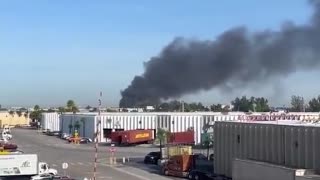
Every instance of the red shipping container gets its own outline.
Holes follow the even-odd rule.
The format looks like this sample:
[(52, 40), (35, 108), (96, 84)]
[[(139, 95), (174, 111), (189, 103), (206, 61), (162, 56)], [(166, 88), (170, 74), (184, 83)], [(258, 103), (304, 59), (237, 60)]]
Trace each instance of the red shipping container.
[(114, 142), (120, 144), (133, 144), (142, 143), (146, 143), (153, 140), (154, 138), (153, 134), (153, 130), (127, 130), (129, 131), (124, 131), (112, 132), (111, 136), (112, 142)]
[(193, 144), (195, 143), (194, 136), (194, 131), (186, 131), (184, 132), (180, 132), (170, 133), (169, 137), (168, 138), (168, 143), (173, 144)]
[(119, 143), (119, 142), (121, 139), (121, 132), (123, 131), (114, 131), (116, 132), (112, 132), (111, 135), (111, 141), (114, 143)]

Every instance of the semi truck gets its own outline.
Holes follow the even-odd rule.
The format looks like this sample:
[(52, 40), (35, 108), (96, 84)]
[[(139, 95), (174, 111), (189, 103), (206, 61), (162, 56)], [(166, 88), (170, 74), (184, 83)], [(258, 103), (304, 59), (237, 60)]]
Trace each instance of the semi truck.
[(116, 131), (111, 133), (111, 139), (113, 143), (118, 144), (126, 144), (124, 145), (136, 144), (149, 143), (153, 141), (154, 139), (154, 131), (152, 130), (129, 130), (125, 131)]
[(10, 154), (6, 155), (0, 155), (0, 177), (4, 177), (27, 176), (32, 176), (40, 174), (50, 174), (55, 175), (57, 174), (57, 170), (53, 169), (51, 169), (47, 163), (43, 162), (38, 162), (38, 156), (35, 154)]
[(204, 174), (209, 177), (205, 178), (201, 178), (204, 180), (211, 180), (211, 177), (213, 177), (213, 162), (206, 159), (206, 157), (204, 158), (198, 154), (195, 154), (191, 155), (175, 155), (170, 157), (167, 162), (166, 161), (162, 167), (162, 172), (164, 175), (171, 176), (181, 177), (198, 180), (200, 176), (200, 175)]

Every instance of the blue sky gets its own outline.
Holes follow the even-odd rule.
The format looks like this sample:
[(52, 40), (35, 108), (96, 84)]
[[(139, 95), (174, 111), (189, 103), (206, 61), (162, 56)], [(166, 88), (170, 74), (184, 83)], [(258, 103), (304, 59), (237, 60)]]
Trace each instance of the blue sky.
[[(268, 28), (275, 29), (279, 28), (282, 21), (291, 20), (297, 23), (305, 23), (312, 12), (306, 1), (290, 0), (270, 0), (266, 1), (248, 0), (236, 1), (232, 0), (216, 1), (209, 0), (195, 1), (190, 0), (132, 1), (127, 0), (119, 1), (113, 1), (97, 0), (93, 1), (81, 0), (31, 0), (27, 1), (15, 0), (2, 0), (0, 4), (0, 74), (1, 78), (0, 91), (0, 104), (7, 106), (18, 105), (62, 105), (69, 99), (73, 99), (81, 105), (89, 104), (94, 105), (100, 90), (104, 93), (104, 105), (117, 105), (120, 98), (120, 90), (126, 88), (134, 76), (143, 73), (143, 63), (159, 53), (164, 46), (177, 36), (200, 39), (212, 39), (225, 30), (238, 25), (246, 25), (252, 31)], [(316, 72), (296, 74), (284, 80), (279, 80), (278, 84), (288, 84), (289, 88), (281, 93), (282, 98), (272, 99), (277, 104), (287, 104), (291, 94), (303, 94), (309, 97), (317, 95), (316, 89), (308, 86), (309, 82), (304, 82), (297, 86), (292, 85), (297, 79), (314, 78)], [(265, 95), (269, 97), (274, 97), (274, 92), (268, 91), (254, 91), (248, 90), (242, 90), (231, 95), (222, 94), (214, 90), (207, 92), (201, 92), (186, 96), (182, 99), (189, 101), (203, 101), (204, 103), (227, 102), (235, 96), (244, 94), (253, 95)]]

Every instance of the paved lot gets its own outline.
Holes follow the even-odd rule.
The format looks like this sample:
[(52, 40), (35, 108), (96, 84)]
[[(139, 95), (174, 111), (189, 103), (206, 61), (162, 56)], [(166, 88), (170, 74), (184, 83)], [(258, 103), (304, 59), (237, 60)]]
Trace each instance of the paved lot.
[[(19, 149), (26, 153), (37, 153), (40, 161), (44, 161), (50, 164), (54, 168), (63, 174), (64, 172), (61, 167), (63, 162), (67, 162), (70, 166), (65, 173), (80, 180), (86, 177), (90, 178), (93, 174), (94, 153), (95, 149), (93, 144), (87, 145), (75, 145), (69, 144), (62, 140), (56, 137), (47, 136), (37, 132), (36, 130), (24, 129), (14, 129), (12, 133), (14, 137), (12, 141), (18, 145)], [(164, 177), (157, 174), (149, 168), (140, 168), (144, 166), (137, 161), (133, 161), (126, 166), (122, 165), (110, 166), (109, 161), (110, 154), (108, 151), (108, 147), (104, 146), (99, 146), (99, 151), (98, 160), (99, 160), (97, 172), (97, 179), (115, 179), (120, 180), (124, 179), (137, 180), (168, 180), (173, 178)], [(127, 147), (123, 148), (117, 148), (116, 156), (121, 157), (129, 157), (132, 159), (141, 159), (146, 153), (158, 149), (152, 148)]]

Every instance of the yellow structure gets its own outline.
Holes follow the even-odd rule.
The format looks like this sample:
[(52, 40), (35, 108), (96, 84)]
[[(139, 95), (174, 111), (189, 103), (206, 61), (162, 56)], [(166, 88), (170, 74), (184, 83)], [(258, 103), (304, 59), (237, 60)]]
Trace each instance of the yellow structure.
[(17, 113), (11, 114), (8, 112), (0, 112), (0, 128), (2, 128), (6, 125), (10, 126), (23, 125), (29, 125), (30, 122), (29, 115), (23, 112), (20, 117)]

